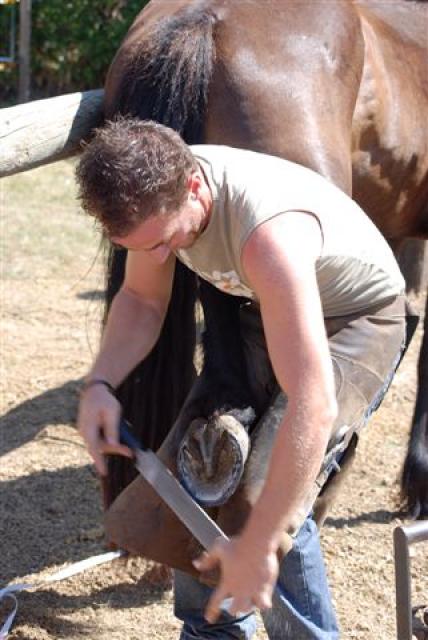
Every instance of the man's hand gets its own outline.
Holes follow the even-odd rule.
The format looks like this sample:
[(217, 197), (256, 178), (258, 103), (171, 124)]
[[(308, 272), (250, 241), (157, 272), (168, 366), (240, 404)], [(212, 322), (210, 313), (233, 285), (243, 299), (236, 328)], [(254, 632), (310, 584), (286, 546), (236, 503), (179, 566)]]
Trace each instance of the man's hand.
[(278, 562), (276, 553), (253, 543), (244, 536), (233, 538), (227, 541), (220, 539), (216, 542), (210, 551), (205, 553), (194, 561), (194, 566), (201, 572), (207, 571), (219, 566), (221, 573), (220, 583), (211, 598), (205, 611), (205, 618), (209, 622), (214, 624), (221, 612), (221, 604), (227, 597), (232, 600), (228, 613), (235, 616), (250, 612), (255, 608), (264, 609), (272, 607), (272, 595), (278, 574)]
[(94, 385), (83, 392), (80, 400), (77, 425), (78, 429), (86, 444), (88, 450), (95, 463), (98, 472), (102, 475), (106, 475), (107, 469), (103, 454), (117, 454), (132, 457), (132, 452), (126, 447), (119, 444), (118, 435), (118, 427), (121, 411), (120, 404), (104, 385)]

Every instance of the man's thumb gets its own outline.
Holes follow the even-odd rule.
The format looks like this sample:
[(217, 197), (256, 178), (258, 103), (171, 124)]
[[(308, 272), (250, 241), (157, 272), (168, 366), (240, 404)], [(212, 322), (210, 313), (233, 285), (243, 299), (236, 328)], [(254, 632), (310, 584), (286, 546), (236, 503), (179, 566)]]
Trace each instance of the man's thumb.
[(193, 561), (193, 566), (199, 571), (207, 571), (214, 568), (218, 564), (218, 559), (214, 553), (204, 553)]

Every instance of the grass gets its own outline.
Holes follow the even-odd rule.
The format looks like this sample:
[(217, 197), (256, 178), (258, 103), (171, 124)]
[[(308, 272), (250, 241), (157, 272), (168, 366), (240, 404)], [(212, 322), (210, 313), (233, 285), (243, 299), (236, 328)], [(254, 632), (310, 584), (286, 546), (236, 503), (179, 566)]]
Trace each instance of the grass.
[(92, 220), (82, 213), (77, 198), (77, 189), (74, 177), (75, 160), (67, 160), (0, 180), (0, 222), (1, 228), (0, 249), (1, 273), (3, 278), (20, 280), (33, 277), (50, 279), (60, 277), (82, 278), (99, 255), (99, 235)]

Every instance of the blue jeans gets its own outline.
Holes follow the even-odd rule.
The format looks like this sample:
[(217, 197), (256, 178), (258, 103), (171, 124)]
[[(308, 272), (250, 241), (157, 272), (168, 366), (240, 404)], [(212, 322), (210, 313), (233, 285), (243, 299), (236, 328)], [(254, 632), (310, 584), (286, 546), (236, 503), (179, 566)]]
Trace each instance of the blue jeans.
[[(272, 608), (262, 613), (264, 625), (270, 640), (336, 640), (340, 637), (331, 599), (316, 525), (310, 516), (304, 523), (295, 539), (293, 548), (281, 562), (280, 571)], [(253, 613), (235, 619), (225, 612), (215, 624), (209, 624), (202, 616), (212, 590), (184, 572), (175, 571), (175, 615), (185, 623), (179, 640), (249, 640), (256, 631), (256, 621)]]

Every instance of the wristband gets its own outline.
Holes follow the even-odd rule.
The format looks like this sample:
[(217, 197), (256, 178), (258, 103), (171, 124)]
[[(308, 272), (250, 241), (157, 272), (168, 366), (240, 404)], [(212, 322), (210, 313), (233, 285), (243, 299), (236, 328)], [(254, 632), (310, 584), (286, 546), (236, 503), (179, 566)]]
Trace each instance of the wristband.
[(95, 378), (84, 382), (81, 391), (81, 393), (83, 393), (92, 387), (96, 385), (102, 385), (106, 387), (113, 396), (116, 396), (116, 391), (114, 387), (106, 380), (97, 378)]

